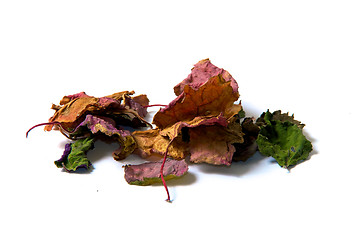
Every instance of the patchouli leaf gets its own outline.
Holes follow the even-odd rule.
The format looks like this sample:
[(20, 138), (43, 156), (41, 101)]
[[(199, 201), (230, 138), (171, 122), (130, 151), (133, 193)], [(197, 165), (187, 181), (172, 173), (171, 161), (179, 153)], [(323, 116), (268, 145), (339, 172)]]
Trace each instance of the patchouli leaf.
[[(160, 171), (162, 164), (162, 162), (148, 162), (143, 164), (135, 165), (125, 165), (125, 177), (126, 181), (130, 184), (137, 185), (149, 185), (162, 182), (161, 178)], [(188, 166), (184, 159), (180, 161), (171, 159), (167, 159), (164, 166), (163, 172), (165, 180), (176, 178), (183, 176), (188, 170)]]
[(160, 133), (160, 129), (151, 129), (143, 131), (135, 131), (131, 134), (136, 142), (137, 147), (134, 153), (137, 154), (143, 158), (147, 158), (151, 156), (158, 155), (164, 155), (168, 147), (167, 155), (173, 158), (178, 160), (183, 159), (187, 156), (188, 152), (188, 143), (183, 141), (182, 138), (186, 133), (182, 133), (176, 138), (172, 141), (166, 136), (162, 136)]
[(120, 145), (119, 149), (116, 150), (113, 154), (114, 159), (119, 160), (125, 159), (129, 155), (133, 152), (136, 147), (136, 143), (134, 139), (131, 135), (130, 131), (122, 129), (117, 128), (114, 120), (110, 118), (106, 117), (95, 116), (88, 114), (83, 122), (79, 124), (75, 131), (75, 133), (79, 132), (83, 128), (89, 129), (92, 134), (103, 134), (108, 137), (117, 141)]
[(236, 151), (234, 144), (237, 143), (241, 144), (244, 141), (241, 133), (239, 123), (231, 123), (226, 129), (225, 127), (216, 125), (212, 126), (202, 126), (195, 128), (190, 128), (189, 131), (190, 138), (189, 145), (190, 157), (190, 161), (194, 163), (206, 163), (214, 165), (230, 165), (232, 161), (233, 155)]
[(60, 168), (64, 168), (65, 170), (69, 172), (73, 172), (80, 168), (84, 168), (88, 169), (91, 165), (91, 164), (87, 157), (87, 152), (92, 149), (93, 149), (94, 145), (94, 139), (90, 137), (82, 139), (79, 139), (72, 143), (68, 144), (66, 144), (64, 152), (61, 158), (57, 161), (55, 161), (55, 165)]
[(297, 125), (298, 127), (302, 129), (305, 125), (299, 121), (294, 119), (294, 115), (290, 116), (289, 117), (289, 113), (282, 113), (281, 110), (274, 111), (273, 113), (269, 112), (269, 110), (266, 111), (268, 112), (263, 112), (259, 118), (257, 120), (257, 124), (260, 126), (262, 126), (266, 124), (270, 121), (273, 120), (277, 120), (282, 122), (286, 122), (287, 121)]
[(244, 142), (242, 143), (237, 143), (233, 144), (236, 149), (236, 152), (234, 153), (232, 161), (245, 161), (249, 158), (257, 151), (258, 147), (256, 142), (260, 129), (256, 124), (252, 118), (245, 118), (241, 124), (242, 128)]
[(284, 167), (288, 167), (292, 165), (296, 165), (300, 161), (306, 159), (312, 150), (312, 145), (310, 141), (306, 139), (302, 132), (302, 129), (295, 124), (288, 121), (282, 122), (278, 120), (266, 120), (267, 124), (261, 128), (257, 140), (257, 144), (260, 152), (267, 156), (272, 156), (277, 161), (280, 166)]
[[(73, 131), (80, 123), (84, 121), (85, 117), (90, 114), (92, 115), (108, 117), (112, 118), (116, 123), (133, 127), (144, 127), (150, 124), (143, 119), (147, 112), (147, 108), (144, 106), (148, 105), (149, 101), (145, 94), (134, 97), (130, 96), (135, 93), (132, 91), (125, 91), (99, 98), (90, 96), (83, 92), (76, 94), (64, 96), (59, 105), (53, 105), (52, 108), (56, 111), (53, 116), (49, 120), (49, 122), (56, 122), (57, 124), (61, 124), (61, 131), (68, 136), (68, 133)], [(49, 124), (43, 128), (47, 131), (52, 130), (55, 124)]]
[(60, 159), (54, 162), (55, 164), (58, 168), (62, 168), (63, 167), (63, 163), (67, 162), (68, 156), (70, 153), (72, 149), (71, 146), (72, 144), (71, 143), (67, 143), (65, 146), (65, 148), (63, 153)]
[[(158, 127), (146, 134), (138, 132), (132, 133), (135, 139), (138, 147), (137, 151), (142, 156), (149, 156), (154, 153), (164, 153), (169, 144), (168, 155), (173, 158), (182, 159), (189, 156), (190, 161), (196, 163), (205, 163), (217, 165), (230, 165), (232, 161), (232, 157), (236, 150), (233, 144), (238, 143), (243, 143), (243, 135), (240, 124), (234, 124), (235, 119), (243, 117), (245, 115), (240, 102), (235, 104), (239, 97), (238, 88), (237, 83), (229, 73), (223, 69), (217, 67), (210, 63), (208, 58), (197, 63), (188, 77), (174, 88), (175, 92), (178, 97), (171, 102), (165, 107), (161, 109), (154, 115), (153, 123)], [(180, 147), (182, 151), (177, 151), (176, 146)], [(183, 151), (183, 155), (178, 153)], [(158, 132), (161, 136), (156, 135)]]
[(181, 94), (184, 90), (185, 86), (187, 85), (195, 90), (199, 89), (202, 85), (206, 83), (210, 78), (215, 76), (220, 75), (224, 78), (226, 82), (230, 82), (234, 92), (238, 92), (238, 85), (235, 79), (231, 76), (229, 72), (212, 64), (209, 59), (204, 59), (195, 64), (190, 74), (181, 82), (174, 87), (174, 91), (177, 96)]
[(166, 107), (163, 108), (154, 115), (153, 122), (156, 126), (162, 129), (166, 128), (180, 121), (188, 121), (200, 116), (211, 117), (215, 117), (222, 114), (224, 118), (228, 120), (239, 113), (242, 108), (241, 104), (233, 104), (239, 97), (239, 93), (234, 91), (231, 85), (231, 82), (227, 82), (220, 74), (210, 78), (210, 79), (197, 89), (195, 89), (188, 85), (185, 85), (183, 92)]

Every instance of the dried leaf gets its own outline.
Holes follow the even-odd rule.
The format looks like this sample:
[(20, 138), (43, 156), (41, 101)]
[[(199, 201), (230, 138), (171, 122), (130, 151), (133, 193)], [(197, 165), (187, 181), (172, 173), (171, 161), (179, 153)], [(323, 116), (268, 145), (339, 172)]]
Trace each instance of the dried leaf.
[[(168, 156), (177, 159), (184, 159), (190, 152), (192, 146), (189, 142), (193, 141), (189, 134), (192, 129), (202, 126), (216, 126), (221, 129), (228, 134), (230, 138), (230, 128), (226, 128), (228, 122), (221, 114), (216, 117), (197, 117), (190, 121), (186, 122), (178, 122), (173, 125), (161, 130), (159, 128), (145, 131), (137, 131), (132, 134), (136, 141), (138, 150), (136, 152), (143, 157), (148, 157), (154, 154), (154, 153), (164, 155), (168, 145), (170, 144), (168, 151)], [(235, 138), (229, 142), (241, 142), (243, 141), (240, 129), (238, 129), (233, 133), (233, 138)], [(206, 142), (217, 141), (217, 139), (210, 139), (206, 137)], [(192, 150), (195, 154), (198, 150), (194, 148)], [(218, 131), (217, 129), (217, 134), (223, 134)], [(194, 138), (193, 139), (199, 138), (198, 136)]]
[(156, 113), (153, 119), (153, 123), (161, 129), (168, 127), (180, 121), (190, 121), (199, 116), (214, 117), (218, 116), (222, 113), (227, 120), (231, 118), (239, 112), (242, 108), (240, 104), (233, 104), (239, 97), (238, 92), (234, 92), (230, 82), (226, 82), (221, 75), (217, 75), (212, 77), (205, 83), (197, 89), (195, 90), (191, 87), (187, 85), (184, 86), (184, 91), (166, 107)]
[[(134, 137), (138, 143), (138, 148), (142, 156), (148, 156), (155, 152), (160, 153), (164, 153), (167, 146), (171, 142), (168, 155), (176, 158), (186, 154), (186, 157), (189, 153), (192, 162), (204, 162), (217, 165), (223, 164), (228, 165), (231, 163), (233, 154), (235, 151), (234, 143), (243, 143), (242, 133), (240, 124), (233, 124), (235, 118), (241, 116), (243, 112), (241, 104), (233, 104), (239, 97), (237, 82), (230, 75), (227, 71), (216, 67), (207, 59), (197, 63), (188, 78), (174, 88), (179, 90), (179, 96), (166, 107), (157, 112), (153, 118), (153, 122), (158, 128), (150, 133), (139, 138), (141, 134), (136, 133)], [(182, 155), (174, 149), (175, 143), (185, 153)]]
[(218, 125), (225, 127), (229, 124), (227, 120), (223, 115), (221, 112), (219, 115), (215, 117), (211, 116), (198, 116), (188, 121), (180, 121), (160, 131), (161, 136), (168, 136), (171, 140), (175, 138), (180, 134), (182, 129), (186, 127), (187, 128), (193, 128), (201, 126), (205, 126)]
[[(84, 92), (77, 94), (66, 96), (60, 101), (60, 106), (53, 106), (52, 108), (57, 111), (53, 115), (49, 120), (49, 122), (56, 122), (60, 124), (62, 128), (60, 130), (65, 134), (71, 132), (82, 122), (88, 114), (104, 116), (105, 117), (110, 117), (119, 124), (124, 124), (136, 127), (146, 126), (148, 123), (143, 118), (146, 113), (146, 109), (140, 104), (146, 103), (144, 95), (134, 100), (129, 96), (135, 92), (132, 92), (125, 91), (104, 97), (98, 98), (86, 95)], [(50, 124), (45, 127), (46, 132), (52, 130), (54, 124)]]
[(258, 147), (256, 141), (259, 131), (259, 125), (255, 124), (253, 119), (251, 118), (245, 118), (242, 123), (241, 125), (242, 129), (244, 142), (242, 143), (235, 143), (234, 146), (236, 149), (236, 151), (233, 156), (233, 161), (245, 161), (250, 157), (257, 151)]
[(232, 161), (233, 155), (236, 150), (234, 146), (235, 143), (243, 143), (243, 135), (239, 128), (236, 124), (231, 124), (226, 128), (222, 126), (200, 126), (196, 128), (190, 128), (189, 131), (190, 139), (189, 143), (190, 155), (190, 161), (196, 163), (206, 163), (216, 165), (230, 165)]
[(87, 115), (85, 119), (76, 129), (74, 134), (78, 136), (83, 134), (78, 133), (84, 131), (83, 128), (89, 129), (92, 134), (103, 134), (108, 137), (109, 137), (119, 143), (120, 147), (112, 153), (115, 160), (120, 160), (124, 159), (133, 152), (136, 147), (136, 143), (134, 139), (131, 135), (130, 131), (116, 128), (116, 124), (114, 120), (110, 118), (104, 117), (100, 117), (89, 115)]
[[(148, 185), (156, 183), (162, 183), (160, 171), (161, 170), (162, 162), (149, 162), (144, 164), (134, 165), (125, 165), (125, 177), (126, 181), (130, 184), (137, 185)], [(184, 159), (180, 161), (171, 159), (167, 159), (165, 162), (163, 172), (165, 180), (169, 180), (174, 178), (178, 178), (184, 175), (188, 170), (188, 166)]]
[(183, 143), (181, 133), (177, 138), (173, 140), (170, 145), (171, 139), (170, 141), (169, 137), (160, 135), (160, 129), (152, 129), (144, 131), (135, 131), (131, 134), (135, 140), (137, 144), (137, 148), (135, 153), (139, 155), (143, 158), (147, 158), (151, 156), (158, 155), (164, 155), (169, 144), (170, 144), (167, 155), (175, 159), (183, 159), (187, 156), (188, 152), (188, 145), (184, 141)]
[(94, 138), (88, 137), (90, 138), (79, 139), (74, 142), (75, 143), (70, 143), (66, 144), (64, 152), (61, 158), (53, 163), (59, 168), (63, 168), (67, 171), (69, 172), (73, 172), (80, 168), (84, 168), (88, 169), (91, 165), (91, 164), (86, 155), (89, 150), (93, 149), (94, 145)]
[(256, 123), (261, 126), (267, 124), (267, 121), (272, 120), (278, 120), (282, 122), (284, 122), (288, 121), (292, 123), (297, 125), (298, 127), (302, 129), (305, 125), (299, 121), (294, 119), (294, 115), (290, 116), (289, 117), (289, 113), (281, 113), (281, 110), (274, 111), (273, 113), (270, 113), (268, 109), (267, 112), (263, 112), (259, 118), (257, 119)]
[(238, 85), (234, 78), (225, 70), (221, 68), (219, 68), (212, 64), (209, 59), (204, 59), (195, 64), (194, 67), (191, 72), (186, 79), (185, 79), (180, 83), (174, 87), (174, 91), (177, 96), (178, 96), (183, 92), (186, 85), (190, 87), (195, 90), (197, 90), (212, 77), (219, 75), (221, 75), (223, 79), (227, 82), (231, 82), (231, 87), (233, 88), (233, 92), (238, 93)]

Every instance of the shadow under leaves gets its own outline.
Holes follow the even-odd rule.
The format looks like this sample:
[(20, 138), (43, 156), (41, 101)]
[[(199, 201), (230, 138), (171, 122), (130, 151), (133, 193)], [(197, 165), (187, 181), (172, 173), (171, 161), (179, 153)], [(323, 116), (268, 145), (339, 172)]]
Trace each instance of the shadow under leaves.
[(200, 171), (209, 174), (220, 174), (239, 177), (246, 174), (256, 168), (257, 168), (257, 166), (261, 164), (262, 160), (264, 160), (269, 157), (267, 157), (262, 155), (258, 152), (255, 153), (255, 154), (246, 161), (244, 162), (234, 162), (229, 166), (215, 166), (207, 164), (200, 164), (198, 167)]

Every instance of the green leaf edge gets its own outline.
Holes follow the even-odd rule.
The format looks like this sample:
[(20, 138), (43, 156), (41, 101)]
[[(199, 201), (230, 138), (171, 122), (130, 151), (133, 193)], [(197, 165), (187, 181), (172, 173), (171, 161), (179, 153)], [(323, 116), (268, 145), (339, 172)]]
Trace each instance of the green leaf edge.
[[(277, 162), (280, 166), (286, 168), (290, 166), (297, 165), (299, 162), (308, 158), (309, 154), (313, 149), (312, 143), (305, 137), (302, 131), (302, 128), (295, 124), (289, 121), (271, 120), (272, 114), (268, 111), (267, 111), (264, 118), (266, 125), (260, 127), (260, 131), (256, 141), (259, 150), (261, 154), (268, 156), (272, 156)], [(297, 150), (290, 159), (284, 160), (283, 155), (288, 151), (284, 149), (281, 149), (280, 145), (272, 144), (268, 138), (261, 133), (267, 130), (265, 128), (274, 126), (275, 124), (288, 125), (287, 127), (296, 128), (302, 139), (301, 146), (296, 148)], [(290, 148), (287, 153), (290, 154)], [(284, 153), (279, 155), (279, 152)], [(295, 159), (296, 155), (298, 157)]]
[[(146, 186), (158, 183), (162, 183), (162, 181), (160, 177), (156, 177), (148, 178), (145, 177), (142, 181), (140, 180), (135, 181), (131, 182), (128, 183), (131, 185)], [(167, 181), (172, 179), (176, 179), (180, 178), (186, 174), (185, 172), (185, 174), (181, 176), (177, 176), (173, 174), (172, 174), (165, 176), (164, 175), (164, 180)]]
[[(87, 137), (89, 138), (79, 139), (75, 141), (76, 142), (71, 143), (71, 150), (67, 157), (67, 163), (61, 162), (60, 164), (56, 161), (54, 162), (57, 167), (60, 168), (64, 168), (66, 171), (71, 172), (76, 172), (80, 167), (84, 167), (88, 170), (90, 166), (92, 166), (91, 162), (88, 160), (87, 156), (87, 152), (95, 147), (94, 146), (95, 139), (91, 137)], [(85, 143), (80, 150), (79, 148), (81, 146), (77, 146), (78, 144), (84, 142), (86, 142)], [(85, 162), (81, 164), (78, 163), (81, 162)]]

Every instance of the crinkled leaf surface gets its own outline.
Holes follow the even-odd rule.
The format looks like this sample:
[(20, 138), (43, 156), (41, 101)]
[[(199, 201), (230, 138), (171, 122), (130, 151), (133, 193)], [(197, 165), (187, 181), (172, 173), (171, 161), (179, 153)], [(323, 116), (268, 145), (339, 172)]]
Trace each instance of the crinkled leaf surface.
[(206, 126), (219, 125), (225, 127), (227, 127), (228, 123), (227, 119), (224, 117), (222, 113), (218, 114), (220, 115), (214, 117), (212, 116), (198, 116), (188, 121), (180, 121), (172, 125), (167, 127), (160, 131), (161, 136), (167, 136), (171, 139), (173, 139), (178, 136), (181, 132), (183, 128), (193, 128), (201, 126)]
[[(114, 159), (119, 160), (125, 159), (129, 155), (133, 152), (136, 147), (136, 144), (134, 139), (131, 135), (130, 131), (122, 129), (118, 129), (114, 120), (110, 118), (106, 117), (100, 117), (94, 116), (90, 114), (86, 116), (84, 121), (78, 125), (76, 129), (74, 134), (77, 135), (82, 132), (84, 128), (89, 130), (93, 135), (98, 134), (102, 134), (113, 139), (121, 145), (113, 154)], [(79, 134), (82, 135), (84, 134)]]
[(266, 124), (271, 120), (277, 120), (282, 122), (286, 122), (287, 121), (297, 125), (298, 127), (302, 129), (305, 125), (299, 121), (294, 119), (294, 115), (290, 116), (289, 117), (289, 113), (282, 113), (281, 110), (274, 111), (272, 114), (268, 109), (267, 111), (262, 113), (261, 116), (256, 120), (257, 124), (261, 126)]
[(115, 135), (118, 136), (129, 135), (129, 131), (126, 131), (121, 129), (117, 129), (115, 121), (112, 119), (107, 117), (95, 116), (88, 114), (82, 122), (75, 129), (73, 134), (78, 135), (80, 131), (89, 130), (93, 134), (101, 133), (106, 135), (107, 136), (111, 137)]
[(147, 158), (151, 156), (158, 155), (164, 155), (169, 144), (168, 152), (167, 155), (175, 159), (183, 159), (187, 156), (188, 152), (188, 144), (182, 140), (182, 134), (179, 134), (177, 138), (172, 141), (166, 136), (162, 136), (160, 133), (160, 129), (152, 129), (144, 131), (133, 131), (132, 135), (135, 140), (137, 144), (137, 148), (135, 153), (139, 155), (143, 158)]
[(197, 163), (204, 162), (217, 165), (223, 164), (228, 165), (231, 163), (233, 155), (235, 151), (234, 143), (243, 143), (242, 133), (240, 124), (233, 125), (233, 120), (243, 114), (242, 105), (233, 103), (239, 98), (238, 87), (236, 82), (227, 71), (216, 67), (207, 59), (195, 65), (187, 79), (174, 88), (179, 90), (179, 96), (166, 107), (157, 112), (153, 118), (153, 122), (158, 128), (150, 131), (145, 134), (136, 132), (133, 135), (136, 140), (138, 147), (137, 151), (142, 156), (148, 156), (154, 153), (165, 153), (167, 146), (171, 143), (168, 153), (171, 157), (179, 159), (189, 155), (191, 161)]
[(217, 75), (212, 77), (205, 83), (196, 90), (186, 84), (184, 87), (184, 91), (166, 107), (156, 113), (153, 119), (153, 123), (157, 125), (159, 128), (163, 129), (172, 125), (180, 121), (190, 121), (199, 116), (217, 116), (223, 114), (224, 118), (229, 119), (238, 113), (242, 108), (240, 104), (233, 104), (239, 97), (238, 92), (234, 92), (230, 82), (226, 82), (221, 75)]
[[(162, 162), (147, 162), (147, 163), (136, 165), (125, 165), (125, 177), (126, 181), (130, 184), (137, 185), (148, 185), (162, 182), (160, 173)], [(185, 160), (179, 160), (181, 161), (170, 159), (165, 160), (164, 170), (163, 168), (164, 179), (167, 180), (180, 177), (184, 175), (188, 170), (188, 166)]]
[(134, 139), (131, 135), (127, 135), (121, 138), (118, 138), (118, 141), (120, 145), (118, 149), (113, 152), (112, 155), (115, 160), (122, 160), (126, 158), (128, 156), (133, 153), (136, 148), (136, 143)]
[[(146, 104), (147, 100), (146, 96), (142, 95), (140, 97), (134, 98), (129, 96), (134, 93), (126, 91), (117, 93), (104, 97), (98, 98), (89, 96), (83, 92), (77, 94), (66, 96), (60, 101), (60, 106), (54, 105), (52, 108), (57, 111), (53, 115), (49, 120), (49, 122), (57, 122), (61, 124), (62, 128), (61, 130), (67, 133), (72, 132), (85, 118), (89, 114), (110, 117), (119, 124), (126, 123), (135, 127), (146, 126), (147, 122), (143, 118), (146, 114), (146, 108), (144, 108), (142, 104)], [(46, 131), (51, 131), (54, 125), (47, 125), (45, 128)]]
[(230, 125), (226, 128), (221, 126), (216, 125), (212, 126), (200, 126), (196, 128), (190, 128), (189, 131), (190, 138), (189, 145), (190, 157), (190, 161), (196, 163), (206, 163), (216, 165), (230, 165), (232, 161), (233, 155), (236, 150), (234, 146), (235, 143), (243, 143), (243, 138), (242, 133), (239, 129), (239, 126), (235, 129), (229, 128), (236, 125)]
[(204, 59), (195, 64), (190, 74), (180, 83), (175, 86), (174, 89), (175, 94), (178, 96), (183, 92), (186, 85), (190, 87), (195, 90), (198, 89), (212, 77), (219, 75), (221, 75), (226, 82), (230, 82), (231, 88), (232, 86), (233, 91), (238, 93), (238, 85), (234, 78), (229, 74), (229, 72), (212, 64), (209, 59)]
[(245, 161), (250, 157), (257, 151), (258, 147), (256, 141), (256, 140), (258, 136), (260, 128), (256, 124), (252, 118), (245, 118), (241, 124), (242, 128), (244, 142), (242, 143), (235, 143), (234, 146), (236, 149), (236, 151), (233, 156), (233, 161)]
[(310, 141), (306, 139), (302, 132), (302, 129), (295, 124), (288, 121), (282, 122), (278, 120), (268, 120), (265, 126), (261, 127), (257, 140), (257, 144), (260, 152), (267, 156), (272, 156), (277, 161), (279, 165), (283, 167), (287, 167), (292, 165), (296, 165), (300, 161), (306, 159), (312, 150), (312, 145)]
[(233, 154), (235, 152), (234, 143), (242, 143), (243, 140), (240, 123), (232, 123), (228, 124), (227, 120), (221, 116), (211, 118), (197, 117), (188, 122), (179, 122), (161, 131), (159, 128), (146, 131), (139, 131), (132, 133), (137, 143), (137, 153), (143, 157), (148, 157), (155, 153), (163, 155), (170, 143), (167, 155), (177, 159), (182, 159), (189, 155), (192, 162), (198, 163), (205, 162), (210, 164), (219, 165), (223, 164), (228, 165), (231, 163)]
[(79, 139), (72, 143), (66, 144), (64, 152), (62, 156), (59, 160), (55, 161), (55, 165), (60, 168), (64, 168), (65, 170), (69, 172), (73, 172), (80, 168), (84, 168), (88, 169), (91, 165), (91, 164), (87, 157), (87, 152), (92, 149), (93, 149), (94, 145), (94, 138), (88, 137), (89, 138)]

